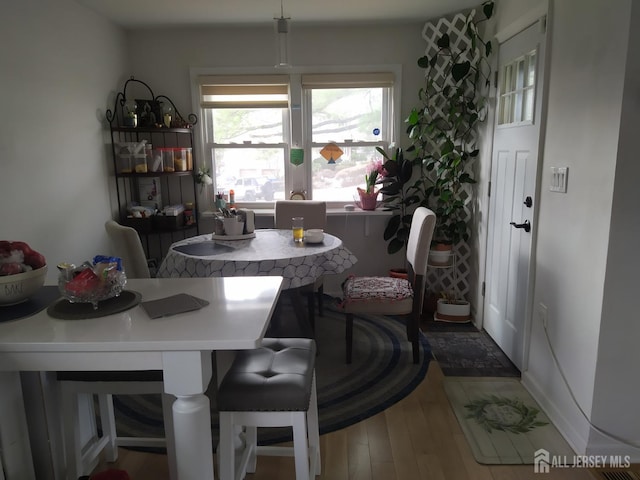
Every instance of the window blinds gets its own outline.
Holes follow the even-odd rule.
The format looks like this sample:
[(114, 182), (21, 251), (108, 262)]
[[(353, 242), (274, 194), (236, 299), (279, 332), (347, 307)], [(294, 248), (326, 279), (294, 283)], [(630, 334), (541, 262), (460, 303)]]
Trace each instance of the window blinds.
[(200, 92), (200, 103), (202, 108), (287, 108), (289, 103), (289, 77), (285, 75), (218, 75), (214, 76), (203, 76), (199, 78)]

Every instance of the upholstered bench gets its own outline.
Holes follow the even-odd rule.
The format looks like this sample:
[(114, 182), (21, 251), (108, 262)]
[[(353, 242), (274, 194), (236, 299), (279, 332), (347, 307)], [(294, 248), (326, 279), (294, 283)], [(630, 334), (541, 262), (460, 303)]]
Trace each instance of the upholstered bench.
[[(247, 472), (255, 472), (257, 455), (294, 455), (297, 480), (306, 480), (320, 473), (319, 431), (315, 379), (315, 364), (316, 348), (314, 340), (297, 338), (264, 339), (261, 348), (239, 352), (219, 387), (217, 396), (220, 424), (220, 442), (218, 453), (221, 480), (235, 480), (243, 478)], [(257, 427), (278, 427), (292, 426), (294, 447), (257, 446)], [(237, 467), (234, 443), (236, 436), (236, 427), (245, 427), (245, 444)]]

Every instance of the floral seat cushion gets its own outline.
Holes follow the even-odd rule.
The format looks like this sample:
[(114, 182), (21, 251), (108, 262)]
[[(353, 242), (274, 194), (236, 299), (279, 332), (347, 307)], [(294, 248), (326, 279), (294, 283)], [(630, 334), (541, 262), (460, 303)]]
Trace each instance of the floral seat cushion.
[(413, 299), (413, 290), (408, 280), (404, 279), (388, 277), (351, 277), (346, 280), (343, 288), (345, 305), (356, 302), (378, 302), (389, 303), (405, 301)]

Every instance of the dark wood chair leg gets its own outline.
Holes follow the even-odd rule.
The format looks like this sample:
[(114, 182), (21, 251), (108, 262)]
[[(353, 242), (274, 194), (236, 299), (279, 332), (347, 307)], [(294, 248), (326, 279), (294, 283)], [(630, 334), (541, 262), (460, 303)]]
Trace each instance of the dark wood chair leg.
[(315, 302), (314, 293), (312, 289), (307, 295), (307, 304), (309, 323), (313, 332), (315, 337)]
[(318, 303), (318, 307), (319, 315), (323, 317), (323, 302), (324, 290), (323, 285), (320, 285), (318, 289), (317, 288)]
[(352, 359), (352, 351), (353, 329), (353, 314), (347, 313), (346, 316), (346, 363), (351, 365)]

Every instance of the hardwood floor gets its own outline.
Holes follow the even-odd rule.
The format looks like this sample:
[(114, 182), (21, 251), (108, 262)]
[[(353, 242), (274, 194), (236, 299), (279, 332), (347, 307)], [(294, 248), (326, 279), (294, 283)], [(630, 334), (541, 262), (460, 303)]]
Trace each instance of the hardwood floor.
[[(316, 478), (323, 480), (526, 480), (585, 480), (602, 478), (596, 472), (583, 469), (552, 469), (549, 474), (535, 474), (532, 465), (506, 466), (487, 466), (476, 463), (450, 406), (442, 385), (443, 375), (437, 363), (432, 360), (425, 380), (408, 396), (385, 411), (348, 428), (321, 436), (322, 475)], [(96, 472), (112, 468), (119, 468), (127, 471), (132, 480), (155, 480), (168, 479), (166, 459), (164, 455), (147, 454), (121, 449), (118, 463), (98, 465)], [(259, 457), (257, 472), (247, 476), (247, 480), (294, 480), (293, 458), (284, 457)]]

